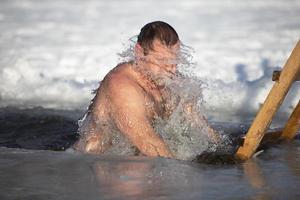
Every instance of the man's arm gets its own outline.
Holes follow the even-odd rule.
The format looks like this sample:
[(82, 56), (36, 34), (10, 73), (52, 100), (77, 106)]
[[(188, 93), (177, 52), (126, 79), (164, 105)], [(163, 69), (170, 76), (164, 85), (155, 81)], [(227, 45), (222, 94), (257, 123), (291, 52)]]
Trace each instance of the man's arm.
[(99, 128), (97, 124), (97, 121), (102, 119), (99, 116), (99, 112), (97, 108), (97, 102), (99, 101), (100, 97), (99, 93), (100, 87), (99, 87), (96, 94), (88, 108), (88, 112), (84, 117), (84, 121), (82, 122), (83, 124), (79, 127), (79, 131), (81, 134), (80, 138), (73, 146), (75, 149), (82, 152), (98, 154), (103, 152), (106, 148), (110, 147), (108, 143), (103, 143), (104, 139), (105, 141), (105, 136), (101, 133)]
[(103, 139), (101, 136), (101, 134), (98, 130), (95, 121), (97, 118), (93, 113), (89, 113), (89, 116), (85, 116), (89, 119), (84, 119), (88, 121), (86, 121), (83, 129), (81, 133), (80, 139), (73, 145), (73, 148), (77, 150), (82, 152), (93, 153), (98, 154), (103, 152), (107, 145), (102, 143)]
[(111, 84), (109, 90), (110, 94), (112, 117), (117, 125), (120, 131), (144, 154), (150, 156), (154, 156), (173, 157), (169, 149), (160, 136), (155, 131), (151, 125), (149, 118), (147, 117), (146, 110), (145, 98), (143, 93), (141, 89), (134, 83), (129, 80), (118, 80), (118, 83)]

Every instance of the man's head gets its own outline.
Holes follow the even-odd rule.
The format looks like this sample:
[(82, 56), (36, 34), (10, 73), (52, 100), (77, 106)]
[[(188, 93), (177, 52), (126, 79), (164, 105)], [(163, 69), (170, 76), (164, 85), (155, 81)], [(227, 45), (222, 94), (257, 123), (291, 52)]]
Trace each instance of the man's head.
[(173, 27), (166, 23), (161, 21), (156, 21), (147, 24), (142, 28), (138, 36), (138, 40), (137, 41), (139, 45), (143, 48), (144, 52), (144, 54), (146, 54), (151, 50), (153, 50), (153, 44), (154, 40), (156, 40), (160, 42), (164, 45), (168, 47), (171, 47), (180, 41), (177, 33)]
[(159, 73), (163, 71), (169, 72), (174, 74), (176, 70), (176, 60), (178, 55), (179, 45), (180, 43), (178, 35), (174, 29), (168, 24), (164, 22), (159, 21), (155, 21), (147, 24), (142, 28), (139, 34), (135, 50), (136, 57), (145, 59), (144, 60), (148, 63), (147, 66), (153, 65), (152, 68)]

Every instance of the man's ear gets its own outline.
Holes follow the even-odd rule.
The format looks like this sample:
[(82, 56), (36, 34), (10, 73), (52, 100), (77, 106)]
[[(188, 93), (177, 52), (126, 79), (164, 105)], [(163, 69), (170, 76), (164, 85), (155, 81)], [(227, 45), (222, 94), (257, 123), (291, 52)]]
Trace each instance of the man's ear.
[(144, 55), (144, 50), (140, 44), (138, 43), (136, 43), (134, 51), (135, 57), (137, 59), (142, 58)]

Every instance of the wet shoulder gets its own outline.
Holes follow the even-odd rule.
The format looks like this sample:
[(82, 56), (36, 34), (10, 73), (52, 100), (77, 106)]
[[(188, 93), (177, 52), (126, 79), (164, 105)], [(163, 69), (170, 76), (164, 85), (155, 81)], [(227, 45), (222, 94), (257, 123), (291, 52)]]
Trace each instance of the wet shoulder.
[(109, 73), (104, 79), (106, 87), (107, 92), (111, 94), (112, 92), (115, 96), (117, 94), (116, 93), (120, 95), (128, 95), (133, 92), (139, 92), (140, 89), (135, 79), (131, 68), (130, 63), (123, 63), (121, 64), (120, 64), (112, 70)]
[(117, 79), (122, 79), (122, 80), (127, 78), (130, 70), (130, 63), (121, 63), (119, 64), (111, 70), (110, 71), (105, 77), (103, 81), (110, 83), (111, 81), (115, 81)]

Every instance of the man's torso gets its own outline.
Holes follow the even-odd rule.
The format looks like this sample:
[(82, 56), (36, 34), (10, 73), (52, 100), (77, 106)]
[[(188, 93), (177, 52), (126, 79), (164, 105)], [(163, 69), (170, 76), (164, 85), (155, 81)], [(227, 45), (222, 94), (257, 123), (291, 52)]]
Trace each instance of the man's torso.
[[(154, 124), (156, 118), (165, 118), (170, 115), (174, 106), (170, 101), (170, 93), (165, 87), (159, 87), (152, 81), (135, 70), (132, 63), (125, 63), (116, 67), (107, 74), (101, 83), (93, 100), (89, 108), (86, 118), (82, 122), (79, 129), (80, 139), (74, 147), (83, 152), (87, 147), (89, 141), (94, 139), (95, 143), (91, 142), (94, 146), (90, 148), (95, 148), (91, 152), (95, 153), (120, 154), (129, 154), (137, 155), (139, 152), (129, 140), (118, 129), (113, 118), (112, 117), (113, 113), (112, 105), (109, 98), (113, 95), (119, 95), (117, 94), (112, 94), (109, 89), (109, 85), (114, 83), (114, 81), (118, 81), (119, 77), (130, 79), (133, 86), (143, 94), (145, 107), (148, 119)], [(87, 124), (94, 124), (92, 132), (88, 126), (86, 129)]]

